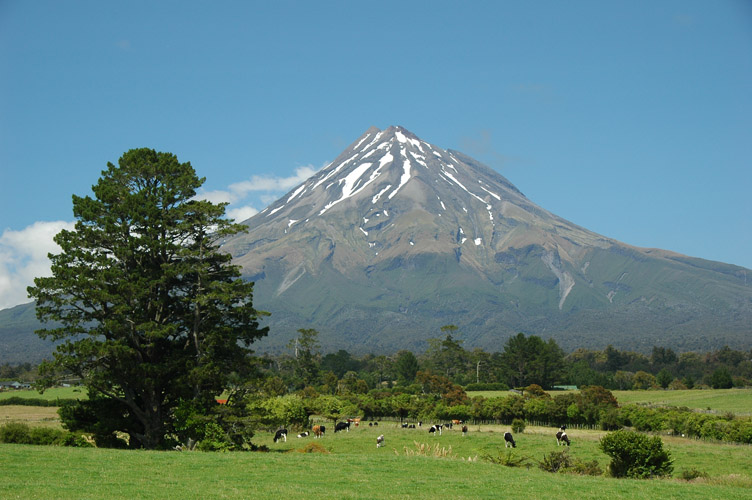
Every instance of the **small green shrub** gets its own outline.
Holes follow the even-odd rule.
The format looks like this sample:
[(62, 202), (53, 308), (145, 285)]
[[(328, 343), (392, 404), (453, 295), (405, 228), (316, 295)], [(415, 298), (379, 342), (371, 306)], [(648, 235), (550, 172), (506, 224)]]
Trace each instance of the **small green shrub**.
[(603, 470), (597, 460), (588, 461), (588, 462), (577, 459), (575, 459), (572, 465), (568, 468), (563, 471), (565, 472), (582, 475), (597, 476), (603, 475)]
[(63, 445), (65, 438), (68, 433), (66, 431), (43, 427), (37, 427), (35, 428), (31, 428), (30, 435), (32, 444), (39, 445)]
[(511, 424), (511, 428), (513, 433), (523, 433), (526, 427), (526, 424), (524, 420), (519, 418), (514, 418)]
[(82, 434), (76, 433), (68, 432), (62, 441), (62, 446), (85, 448), (89, 448), (94, 447), (94, 444)]
[(11, 422), (0, 427), (0, 442), (16, 444), (32, 444), (31, 429), (27, 424), (21, 423)]
[(673, 469), (673, 462), (668, 451), (663, 449), (662, 441), (659, 436), (651, 437), (632, 431), (619, 430), (603, 437), (600, 442), (600, 448), (612, 458), (608, 469), (613, 477), (647, 478), (671, 475)]
[(694, 468), (686, 469), (681, 472), (680, 476), (682, 480), (689, 481), (700, 477), (707, 478), (709, 474)]
[(204, 430), (204, 438), (197, 444), (197, 449), (201, 451), (229, 451), (234, 448), (234, 444), (221, 426), (213, 422), (206, 423)]
[(583, 461), (569, 455), (568, 449), (561, 451), (553, 451), (545, 455), (542, 460), (538, 462), (539, 468), (545, 471), (555, 473), (559, 472), (586, 475), (598, 476), (603, 474), (603, 470), (596, 460), (589, 462)]
[(501, 452), (495, 455), (489, 454), (482, 455), (481, 458), (492, 463), (509, 467), (521, 467), (527, 465), (530, 460), (528, 457), (522, 456), (517, 456), (513, 451), (509, 450), (505, 452), (507, 453)]
[(618, 408), (609, 408), (601, 412), (599, 421), (599, 425), (602, 430), (612, 431), (621, 429), (623, 426), (620, 414)]
[(545, 471), (555, 473), (567, 468), (571, 467), (573, 463), (571, 458), (566, 450), (562, 451), (553, 451), (544, 455), (543, 459), (538, 464), (539, 468)]
[(54, 445), (64, 445), (68, 432), (61, 430), (43, 427), (31, 427), (27, 424), (23, 423), (11, 422), (0, 427), (0, 442), (15, 444)]

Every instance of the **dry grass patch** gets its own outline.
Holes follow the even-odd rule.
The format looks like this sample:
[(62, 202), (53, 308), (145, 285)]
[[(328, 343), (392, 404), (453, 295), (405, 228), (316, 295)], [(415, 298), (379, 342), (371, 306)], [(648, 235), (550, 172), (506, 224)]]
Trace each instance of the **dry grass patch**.
[(14, 422), (25, 423), (33, 427), (46, 427), (62, 429), (57, 407), (44, 407), (7, 405), (9, 406), (0, 406), (0, 425)]

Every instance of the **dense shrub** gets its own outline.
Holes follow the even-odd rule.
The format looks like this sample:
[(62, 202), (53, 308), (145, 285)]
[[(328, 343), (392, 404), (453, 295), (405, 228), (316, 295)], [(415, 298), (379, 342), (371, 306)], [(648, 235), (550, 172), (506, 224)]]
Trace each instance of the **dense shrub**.
[(531, 458), (528, 457), (515, 455), (517, 454), (510, 450), (504, 452), (500, 451), (496, 454), (484, 454), (481, 458), (492, 463), (509, 467), (521, 467), (527, 465)]
[(526, 427), (525, 421), (521, 419), (518, 418), (513, 420), (511, 424), (512, 432), (517, 433), (523, 433)]
[(31, 444), (30, 428), (27, 424), (11, 422), (0, 427), (0, 442), (18, 444)]
[(48, 400), (39, 398), (26, 398), (17, 396), (13, 396), (5, 399), (0, 399), (0, 406), (7, 406), (11, 405), (16, 406), (27, 406), (50, 407), (57, 407), (77, 401), (76, 399), (62, 399), (60, 398), (52, 400)]
[(620, 430), (606, 435), (600, 440), (600, 447), (612, 459), (609, 465), (609, 471), (613, 477), (647, 478), (670, 475), (673, 470), (673, 462), (668, 451), (663, 449), (662, 441), (659, 436), (651, 437), (636, 432)]
[(699, 477), (706, 478), (708, 477), (708, 474), (695, 468), (687, 469), (682, 471), (680, 475), (681, 479), (686, 481), (690, 481)]
[(596, 476), (604, 474), (601, 468), (596, 460), (588, 462), (583, 461), (574, 457), (570, 456), (567, 450), (561, 451), (553, 451), (544, 455), (543, 459), (538, 464), (539, 468), (548, 472), (554, 473), (559, 472)]
[(568, 454), (567, 449), (563, 451), (553, 451), (544, 455), (543, 459), (538, 464), (539, 468), (545, 471), (554, 473), (572, 466), (572, 457)]
[(24, 423), (17, 423), (13, 422), (0, 426), (0, 442), (16, 444), (51, 445), (62, 445), (67, 444), (68, 432), (62, 430), (43, 427), (31, 427)]

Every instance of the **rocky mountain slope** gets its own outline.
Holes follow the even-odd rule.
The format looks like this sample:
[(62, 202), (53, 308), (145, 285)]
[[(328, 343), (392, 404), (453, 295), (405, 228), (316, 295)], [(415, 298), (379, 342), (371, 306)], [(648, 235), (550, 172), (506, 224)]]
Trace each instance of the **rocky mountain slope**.
[(509, 335), (520, 331), (555, 338), (565, 348), (608, 345), (638, 349), (667, 344), (679, 349), (707, 348), (718, 345), (748, 343), (752, 332), (752, 288), (744, 268), (692, 258), (661, 250), (636, 248), (593, 233), (555, 215), (530, 201), (506, 178), (462, 153), (438, 147), (397, 126), (382, 130), (370, 128), (329, 165), (248, 221), (249, 231), (225, 242), (223, 246), (256, 284), (256, 305), (271, 312), (270, 324), (274, 333), (264, 347), (281, 347), (300, 327), (317, 327), (327, 348), (366, 351), (426, 348), (425, 339), (439, 336), (441, 325), (457, 324), (467, 346), (498, 349)]

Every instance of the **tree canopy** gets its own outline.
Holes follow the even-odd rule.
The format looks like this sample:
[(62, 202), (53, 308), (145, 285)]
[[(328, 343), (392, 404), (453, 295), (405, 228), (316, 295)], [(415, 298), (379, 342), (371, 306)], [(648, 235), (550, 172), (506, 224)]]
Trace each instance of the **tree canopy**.
[(225, 205), (195, 199), (196, 191), (203, 183), (189, 163), (180, 163), (175, 155), (144, 148), (127, 151), (116, 165), (109, 163), (92, 189), (94, 196), (73, 196), (74, 230), (63, 230), (54, 238), (62, 252), (50, 256), (52, 276), (36, 278), (28, 294), (37, 301), (37, 315), (41, 321), (55, 320), (61, 326), (37, 331), (41, 337), (61, 341), (52, 361), (42, 364), (45, 384), (53, 384), (56, 373), (65, 372), (80, 377), (89, 390), (92, 403), (87, 410), (107, 416), (100, 420), (112, 423), (105, 432), (123, 431), (130, 436), (130, 446), (157, 448), (168, 445), (170, 435), (180, 435), (176, 408), (208, 409), (218, 394), (253, 374), (254, 366), (250, 344), (268, 332), (258, 324), (260, 313), (252, 307), (253, 284), (240, 279), (240, 269), (230, 264), (231, 256), (218, 250), (221, 237), (241, 231), (244, 227), (224, 219)]

